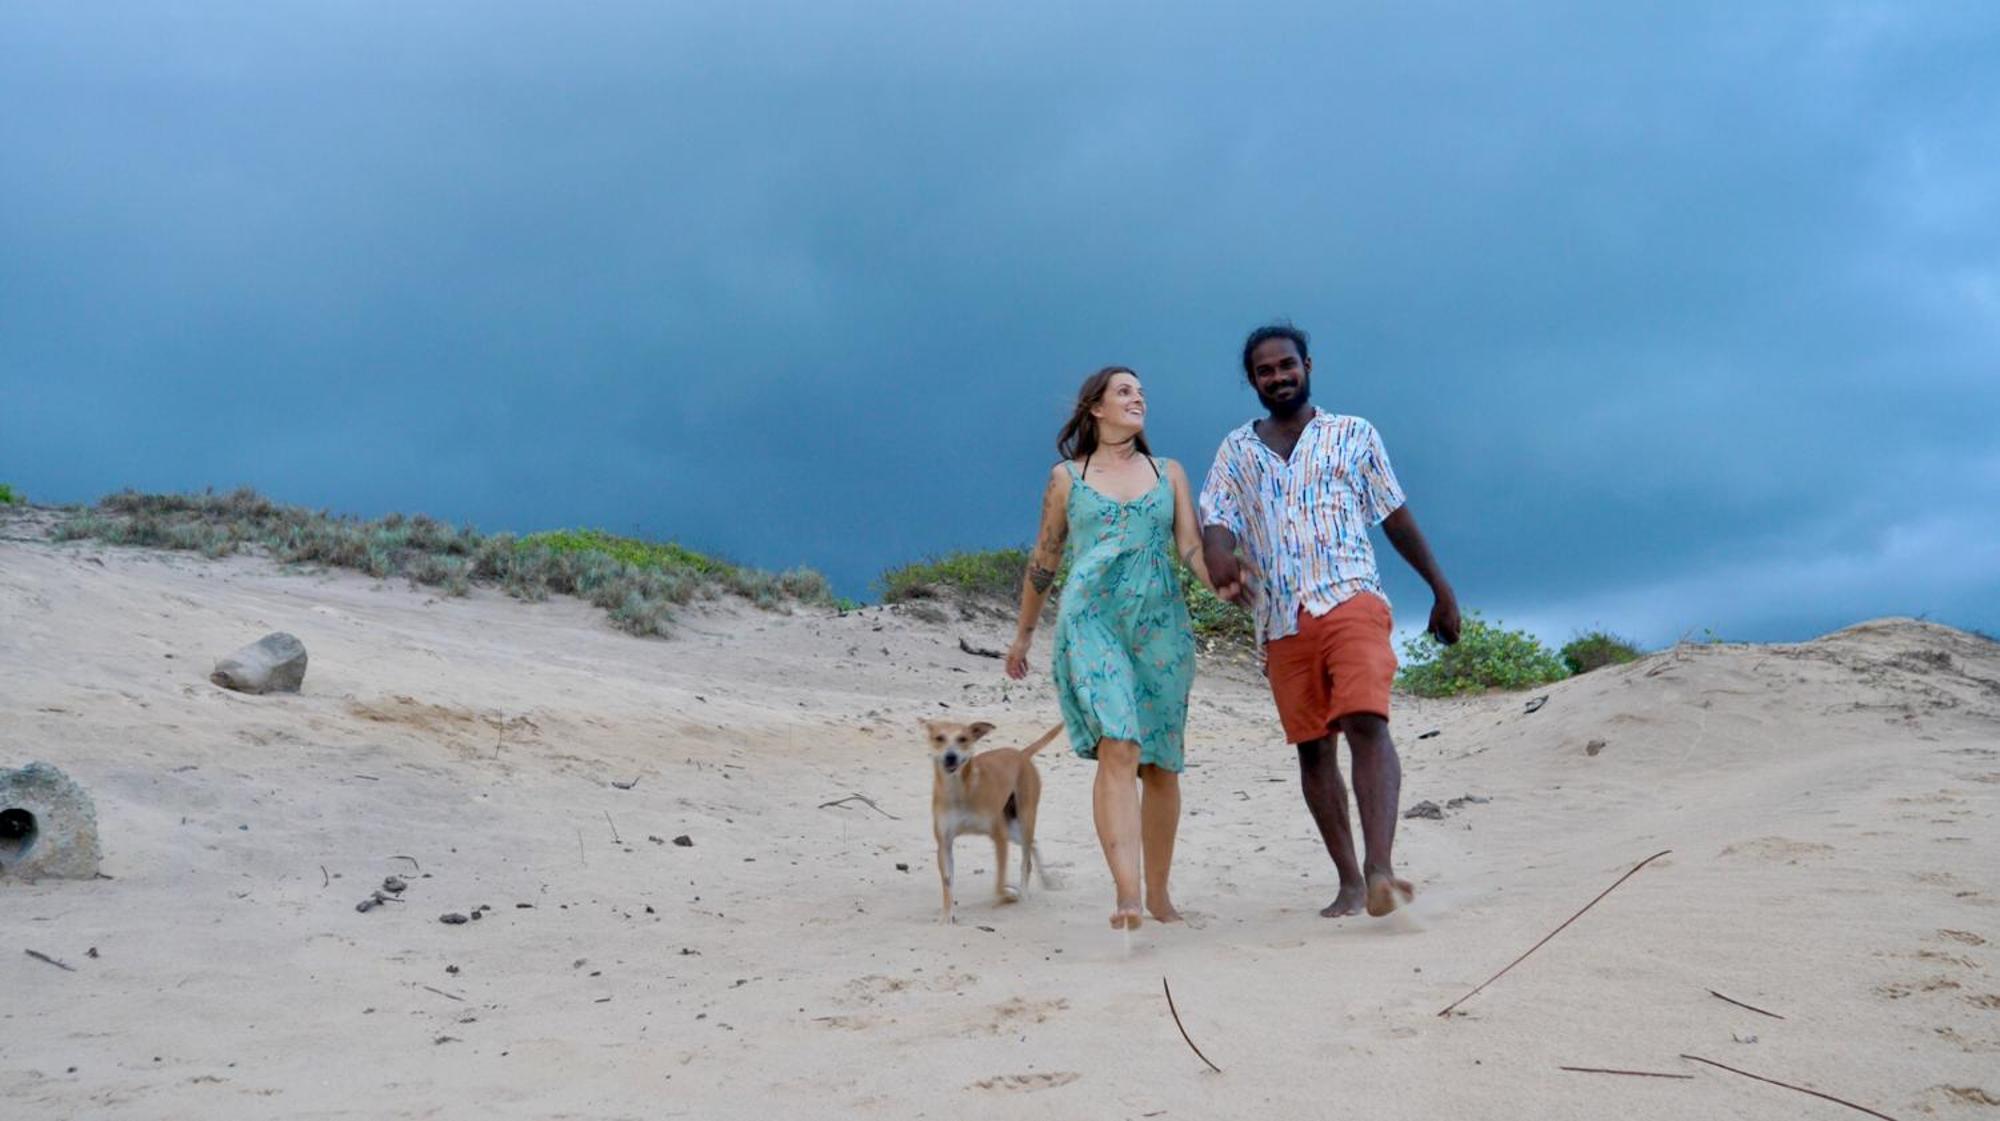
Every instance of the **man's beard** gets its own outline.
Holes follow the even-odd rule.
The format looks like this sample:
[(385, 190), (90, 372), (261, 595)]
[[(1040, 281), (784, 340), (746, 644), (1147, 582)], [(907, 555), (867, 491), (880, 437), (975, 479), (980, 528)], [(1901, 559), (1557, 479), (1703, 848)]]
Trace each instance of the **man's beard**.
[(1291, 397), (1281, 400), (1268, 396), (1260, 387), (1255, 390), (1260, 402), (1274, 418), (1285, 419), (1297, 415), (1309, 406), (1310, 389), (1309, 375), (1301, 374), (1298, 380), (1296, 392)]

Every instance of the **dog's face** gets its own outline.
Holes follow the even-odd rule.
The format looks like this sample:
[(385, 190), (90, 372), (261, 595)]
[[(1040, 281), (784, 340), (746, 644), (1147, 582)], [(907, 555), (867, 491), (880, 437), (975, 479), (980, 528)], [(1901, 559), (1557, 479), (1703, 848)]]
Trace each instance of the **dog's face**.
[(972, 757), (977, 741), (993, 731), (995, 726), (985, 722), (966, 724), (933, 720), (926, 720), (923, 725), (935, 768), (945, 775), (954, 774)]

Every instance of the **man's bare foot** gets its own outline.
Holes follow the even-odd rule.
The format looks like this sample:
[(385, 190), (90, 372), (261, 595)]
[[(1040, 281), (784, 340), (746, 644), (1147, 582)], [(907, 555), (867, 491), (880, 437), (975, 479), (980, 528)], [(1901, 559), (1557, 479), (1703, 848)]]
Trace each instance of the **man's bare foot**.
[(1139, 906), (1135, 903), (1121, 902), (1111, 916), (1110, 923), (1112, 929), (1135, 930), (1140, 927), (1142, 920)]
[(1164, 893), (1156, 895), (1149, 893), (1146, 906), (1148, 911), (1156, 921), (1164, 923), (1180, 922), (1184, 918)]
[(1338, 917), (1357, 913), (1362, 909), (1365, 894), (1363, 886), (1358, 884), (1343, 884), (1335, 899), (1318, 913), (1323, 917)]
[(1386, 916), (1414, 897), (1414, 888), (1408, 881), (1396, 878), (1387, 873), (1377, 871), (1368, 873), (1366, 910), (1369, 915), (1375, 917)]

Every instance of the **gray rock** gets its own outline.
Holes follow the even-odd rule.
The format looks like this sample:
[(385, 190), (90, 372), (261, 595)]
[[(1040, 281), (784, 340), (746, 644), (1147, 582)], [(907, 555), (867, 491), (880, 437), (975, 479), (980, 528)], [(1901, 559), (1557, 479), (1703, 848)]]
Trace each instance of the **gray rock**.
[(1426, 800), (1420, 802), (1406, 810), (1402, 816), (1406, 819), (1442, 819), (1444, 815), (1443, 809), (1433, 802)]
[(219, 661), (209, 679), (217, 685), (236, 691), (253, 694), (300, 691), (307, 666), (307, 652), (299, 639), (287, 633), (275, 632)]
[(87, 793), (57, 767), (35, 761), (18, 770), (0, 771), (0, 879), (74, 878), (88, 879), (97, 877), (101, 858), (94, 805)]

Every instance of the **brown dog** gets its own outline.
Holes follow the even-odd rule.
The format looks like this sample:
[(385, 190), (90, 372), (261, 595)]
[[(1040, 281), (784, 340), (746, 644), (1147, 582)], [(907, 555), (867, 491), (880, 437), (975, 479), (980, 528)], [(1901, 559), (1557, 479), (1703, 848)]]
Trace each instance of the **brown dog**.
[[(995, 728), (985, 721), (968, 724), (931, 720), (924, 722), (934, 770), (933, 817), (943, 895), (942, 923), (953, 922), (954, 840), (961, 834), (978, 833), (990, 836), (996, 847), (996, 898), (1009, 903), (1025, 892), (1030, 875), (1039, 862), (1034, 846), (1035, 826), (1041, 783), (1031, 757), (1064, 730), (1060, 723), (1024, 749), (998, 748), (975, 753), (975, 744)], [(1005, 880), (1009, 838), (1022, 846), (1021, 889), (1010, 894)]]

